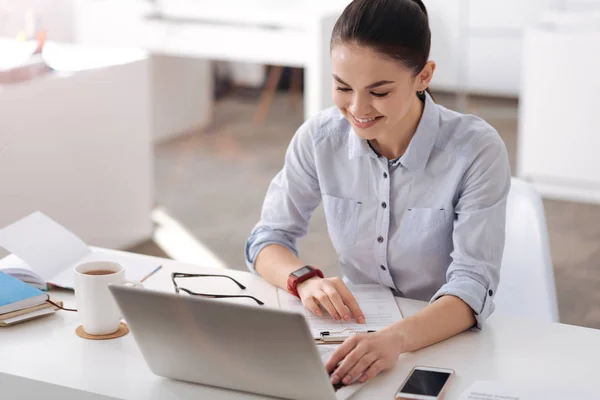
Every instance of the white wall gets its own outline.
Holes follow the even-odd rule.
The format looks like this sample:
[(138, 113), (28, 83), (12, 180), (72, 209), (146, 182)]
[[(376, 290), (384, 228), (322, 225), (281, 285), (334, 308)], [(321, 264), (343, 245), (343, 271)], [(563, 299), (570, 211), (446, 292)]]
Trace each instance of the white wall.
[(18, 32), (24, 29), (25, 25), (25, 13), (34, 9), (38, 17), (39, 27), (43, 27), (47, 32), (48, 38), (55, 41), (64, 41), (68, 42), (72, 41), (73, 35), (73, 26), (72, 22), (73, 12), (73, 0), (0, 0), (0, 36), (15, 37)]

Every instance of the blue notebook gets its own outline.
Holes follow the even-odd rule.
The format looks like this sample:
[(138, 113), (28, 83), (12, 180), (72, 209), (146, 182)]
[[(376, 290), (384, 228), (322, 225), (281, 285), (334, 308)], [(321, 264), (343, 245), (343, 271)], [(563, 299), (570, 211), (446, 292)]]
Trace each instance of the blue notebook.
[(0, 314), (3, 314), (35, 306), (43, 303), (48, 299), (48, 295), (30, 285), (0, 271)]

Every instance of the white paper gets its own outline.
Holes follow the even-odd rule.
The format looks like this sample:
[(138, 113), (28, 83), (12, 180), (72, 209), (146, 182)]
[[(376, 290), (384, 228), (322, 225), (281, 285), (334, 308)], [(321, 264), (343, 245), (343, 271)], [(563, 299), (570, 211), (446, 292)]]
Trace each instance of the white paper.
[(41, 290), (45, 290), (47, 286), (46, 281), (22, 260), (12, 253), (0, 260), (0, 271), (12, 276), (29, 284)]
[(341, 332), (347, 329), (352, 329), (358, 332), (377, 331), (386, 327), (402, 319), (402, 316), (390, 288), (375, 284), (365, 284), (363, 285), (353, 285), (349, 287), (365, 316), (366, 324), (358, 324), (354, 319), (350, 322), (337, 321), (327, 314), (322, 317), (315, 316), (312, 312), (304, 307), (298, 298), (281, 289), (278, 289), (281, 309), (298, 312), (304, 315), (312, 334), (315, 339), (320, 339), (322, 331), (337, 332)]
[(584, 393), (575, 389), (553, 388), (546, 385), (542, 386), (519, 384), (512, 384), (494, 381), (476, 381), (461, 395), (460, 400), (562, 400), (568, 399), (587, 400), (597, 399), (597, 395), (593, 396), (588, 393)]
[(82, 263), (94, 261), (111, 261), (121, 264), (126, 270), (126, 278), (135, 281), (140, 281), (155, 271), (159, 266), (155, 261), (133, 255), (123, 255), (113, 252), (89, 247), (79, 238), (67, 229), (40, 212), (36, 212), (0, 230), (0, 246), (13, 253), (0, 261), (0, 270), (11, 271), (21, 270), (20, 276), (24, 274), (41, 277), (46, 282), (65, 288), (74, 288), (74, 275), (73, 268)]
[(0, 230), (0, 246), (19, 257), (45, 280), (48, 281), (90, 253), (91, 251), (82, 240), (47, 216), (40, 212), (34, 212), (28, 216)]

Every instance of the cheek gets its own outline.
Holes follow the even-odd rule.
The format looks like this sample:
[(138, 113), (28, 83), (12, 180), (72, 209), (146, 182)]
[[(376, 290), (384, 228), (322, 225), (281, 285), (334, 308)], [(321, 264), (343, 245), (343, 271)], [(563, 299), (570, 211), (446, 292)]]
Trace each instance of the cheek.
[(339, 108), (346, 108), (347, 106), (348, 100), (348, 96), (334, 88), (332, 91), (332, 98), (335, 105)]
[(401, 99), (395, 98), (389, 98), (384, 101), (380, 101), (376, 106), (378, 111), (383, 114), (387, 116), (391, 120), (398, 120), (403, 118), (406, 114), (408, 110), (408, 106), (406, 102)]

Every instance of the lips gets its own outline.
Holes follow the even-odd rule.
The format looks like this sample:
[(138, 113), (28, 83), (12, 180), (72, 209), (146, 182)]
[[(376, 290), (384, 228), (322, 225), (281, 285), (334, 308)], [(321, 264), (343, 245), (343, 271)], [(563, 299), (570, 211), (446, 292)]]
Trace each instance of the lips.
[(370, 117), (357, 117), (351, 114), (352, 118), (353, 121), (356, 126), (361, 129), (366, 129), (371, 127), (377, 123), (381, 118), (384, 118), (382, 116)]

